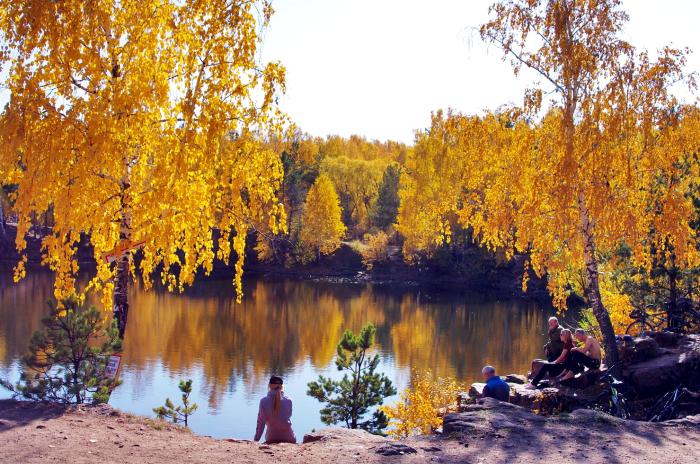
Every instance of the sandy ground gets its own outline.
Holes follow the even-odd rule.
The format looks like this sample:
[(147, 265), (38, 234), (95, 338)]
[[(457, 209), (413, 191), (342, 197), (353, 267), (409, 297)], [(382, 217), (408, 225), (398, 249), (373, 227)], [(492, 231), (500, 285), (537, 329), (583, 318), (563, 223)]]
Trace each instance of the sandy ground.
[[(55, 462), (88, 463), (228, 463), (370, 463), (385, 462), (418, 463), (428, 462), (447, 463), (552, 463), (575, 458), (580, 462), (597, 463), (699, 463), (700, 459), (700, 424), (663, 425), (628, 422), (593, 414), (573, 414), (546, 420), (523, 411), (481, 410), (473, 412), (468, 432), (453, 433), (451, 437), (431, 436), (415, 437), (400, 443), (411, 448), (402, 448), (395, 442), (360, 432), (335, 429), (318, 433), (319, 441), (301, 445), (265, 445), (239, 440), (218, 440), (195, 435), (181, 427), (119, 412), (107, 406), (72, 408), (0, 400), (0, 463), (50, 463)], [(385, 456), (380, 453), (395, 453), (403, 451), (407, 454)]]

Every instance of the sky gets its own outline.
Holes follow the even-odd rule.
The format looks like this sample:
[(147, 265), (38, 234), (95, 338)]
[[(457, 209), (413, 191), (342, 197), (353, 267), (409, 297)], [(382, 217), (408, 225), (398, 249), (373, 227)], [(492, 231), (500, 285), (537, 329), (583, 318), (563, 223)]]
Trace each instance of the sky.
[[(282, 108), (303, 131), (315, 136), (358, 134), (373, 139), (413, 142), (415, 130), (429, 127), (431, 110), (450, 108), (466, 113), (476, 113), (510, 103), (521, 104), (524, 91), (536, 76), (526, 72), (516, 79), (509, 64), (503, 62), (500, 50), (482, 43), (475, 29), (487, 19), (490, 0), (272, 0), (276, 12), (265, 35), (262, 53), (263, 60), (279, 60), (287, 67), (287, 94), (280, 100)], [(653, 51), (667, 44), (696, 50), (688, 59), (687, 70), (700, 72), (700, 33), (697, 21), (700, 17), (700, 0), (625, 0), (622, 4), (631, 17), (623, 36), (635, 46)]]

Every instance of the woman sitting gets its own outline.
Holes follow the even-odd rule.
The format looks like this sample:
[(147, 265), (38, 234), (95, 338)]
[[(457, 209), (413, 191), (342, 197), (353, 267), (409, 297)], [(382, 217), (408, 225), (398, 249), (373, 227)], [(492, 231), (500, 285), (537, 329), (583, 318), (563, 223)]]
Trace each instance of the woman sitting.
[(573, 348), (570, 353), (564, 364), (564, 370), (559, 376), (559, 381), (565, 381), (584, 371), (585, 367), (590, 370), (600, 368), (602, 351), (599, 342), (593, 337), (588, 335), (584, 329), (578, 328), (575, 332), (575, 339), (583, 346)]
[(560, 335), (561, 341), (565, 344), (559, 357), (552, 362), (546, 362), (534, 377), (531, 382), (525, 385), (525, 389), (533, 389), (537, 388), (539, 383), (547, 373), (551, 378), (560, 374), (564, 371), (564, 364), (566, 361), (574, 346), (571, 331), (567, 329), (562, 329)]
[(284, 396), (283, 387), (283, 379), (277, 376), (271, 376), (269, 383), (269, 390), (267, 396), (261, 399), (259, 409), (256, 432), (254, 440), (257, 441), (262, 437), (263, 431), (267, 426), (267, 431), (265, 435), (266, 443), (296, 443), (296, 438), (292, 429), (292, 425), (290, 420), (292, 415), (292, 401), (288, 397)]

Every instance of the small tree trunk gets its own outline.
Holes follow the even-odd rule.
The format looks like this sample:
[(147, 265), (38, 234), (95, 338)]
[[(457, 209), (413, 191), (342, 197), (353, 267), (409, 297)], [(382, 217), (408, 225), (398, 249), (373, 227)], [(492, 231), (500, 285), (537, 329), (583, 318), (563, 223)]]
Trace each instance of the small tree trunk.
[(605, 349), (605, 361), (608, 366), (614, 366), (613, 372), (617, 375), (621, 372), (614, 329), (609, 315), (602, 303), (599, 284), (599, 278), (598, 265), (595, 253), (595, 243), (593, 229), (593, 224), (590, 218), (583, 193), (579, 193), (578, 198), (578, 206), (581, 224), (581, 231), (583, 239), (587, 281), (585, 289), (586, 298), (600, 327), (603, 337), (603, 342)]
[(5, 218), (3, 206), (1, 200), (0, 203), (0, 238), (3, 242), (6, 236), (5, 223)]
[(668, 328), (672, 330), (679, 328), (681, 325), (681, 318), (679, 317), (677, 301), (678, 299), (678, 290), (677, 286), (678, 272), (675, 261), (675, 253), (671, 253), (670, 260), (670, 266), (667, 270), (667, 274), (669, 279), (669, 299), (667, 307), (667, 320)]

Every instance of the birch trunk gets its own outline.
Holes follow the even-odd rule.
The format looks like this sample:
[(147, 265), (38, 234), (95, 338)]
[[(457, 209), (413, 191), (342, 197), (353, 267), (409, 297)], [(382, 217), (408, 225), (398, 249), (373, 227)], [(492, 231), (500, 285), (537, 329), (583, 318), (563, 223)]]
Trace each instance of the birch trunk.
[(595, 244), (593, 226), (586, 204), (585, 198), (583, 193), (578, 193), (578, 207), (580, 218), (583, 239), (587, 281), (585, 290), (586, 298), (600, 327), (602, 333), (605, 350), (605, 361), (608, 366), (614, 366), (614, 373), (619, 376), (620, 368), (616, 340), (613, 326), (609, 315), (602, 303), (599, 284), (599, 273), (597, 260), (595, 254)]
[[(128, 315), (129, 307), (128, 295), (129, 279), (129, 268), (131, 251), (127, 249), (118, 259), (113, 297), (113, 316), (116, 320), (120, 338), (124, 338)], [(122, 190), (121, 201), (120, 235), (119, 234), (120, 243), (127, 243), (131, 238), (131, 207), (128, 196), (129, 182), (128, 175), (121, 183)]]

